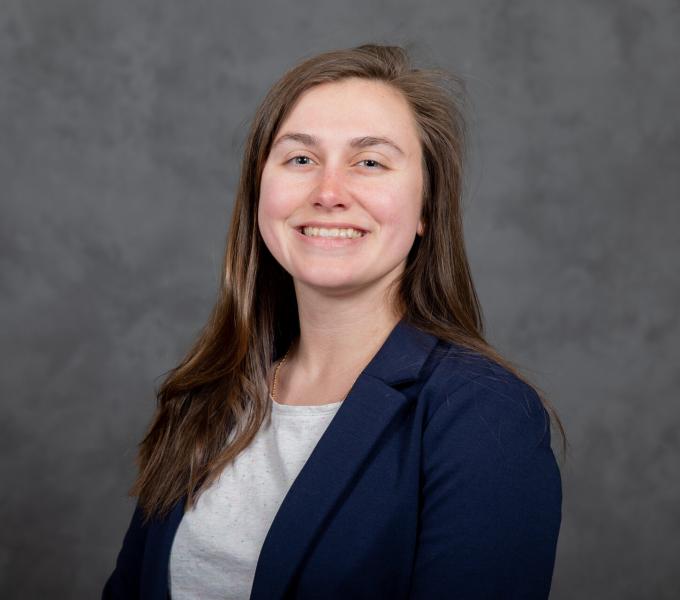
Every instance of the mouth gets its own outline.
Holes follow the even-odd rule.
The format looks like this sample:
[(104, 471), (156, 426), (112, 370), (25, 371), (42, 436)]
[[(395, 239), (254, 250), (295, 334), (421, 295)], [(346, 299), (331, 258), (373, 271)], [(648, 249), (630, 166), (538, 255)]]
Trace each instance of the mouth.
[(370, 232), (353, 226), (326, 226), (305, 225), (295, 228), (299, 233), (306, 237), (314, 238), (333, 239), (343, 240), (344, 239), (357, 239), (365, 236)]
[(343, 234), (337, 231), (333, 232), (333, 229), (348, 229), (346, 228), (330, 228), (330, 234), (318, 230), (325, 228), (320, 228), (305, 226), (291, 228), (295, 236), (305, 247), (311, 250), (315, 249), (323, 251), (346, 250), (362, 247), (368, 237), (369, 232), (361, 230), (355, 230), (355, 233), (351, 235)]

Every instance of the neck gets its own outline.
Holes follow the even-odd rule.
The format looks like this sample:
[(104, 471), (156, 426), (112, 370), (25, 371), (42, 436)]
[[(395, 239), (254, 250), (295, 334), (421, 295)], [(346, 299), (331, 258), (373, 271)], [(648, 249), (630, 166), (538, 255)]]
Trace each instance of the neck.
[(362, 369), (376, 353), (401, 317), (391, 308), (392, 302), (385, 297), (384, 290), (366, 290), (359, 294), (329, 296), (308, 288), (296, 285), (300, 327), (300, 339), (290, 350), (287, 362), (295, 364), (295, 369), (305, 380), (320, 382), (358, 375), (357, 369)]

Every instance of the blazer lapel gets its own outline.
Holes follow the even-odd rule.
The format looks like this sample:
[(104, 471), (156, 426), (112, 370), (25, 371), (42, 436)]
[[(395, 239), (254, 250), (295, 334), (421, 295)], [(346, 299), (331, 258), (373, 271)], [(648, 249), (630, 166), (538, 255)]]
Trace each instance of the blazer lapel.
[(322, 528), (326, 518), (341, 499), (343, 492), (350, 486), (354, 476), (396, 414), (410, 400), (393, 386), (417, 379), (423, 364), (437, 342), (437, 338), (421, 331), (401, 320), (394, 328), (380, 349), (358, 378), (283, 500), (268, 532), (259, 556), (250, 600), (266, 600), (284, 598), (293, 579), (316, 535)]

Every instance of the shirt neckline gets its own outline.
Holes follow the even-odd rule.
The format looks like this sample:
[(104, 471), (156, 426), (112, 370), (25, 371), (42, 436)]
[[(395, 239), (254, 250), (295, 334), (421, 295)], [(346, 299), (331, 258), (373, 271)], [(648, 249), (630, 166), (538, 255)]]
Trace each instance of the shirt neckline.
[(292, 405), (282, 404), (272, 398), (271, 392), (269, 394), (269, 398), (272, 405), (272, 412), (280, 414), (284, 414), (297, 415), (301, 414), (308, 415), (325, 414), (337, 410), (344, 400), (344, 399), (336, 402), (317, 405)]

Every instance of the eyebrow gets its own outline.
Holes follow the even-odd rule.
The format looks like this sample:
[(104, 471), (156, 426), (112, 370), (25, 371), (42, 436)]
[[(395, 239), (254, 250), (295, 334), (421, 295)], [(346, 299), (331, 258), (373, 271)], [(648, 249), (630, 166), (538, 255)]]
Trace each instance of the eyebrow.
[[(355, 148), (365, 148), (380, 145), (386, 145), (396, 150), (398, 154), (405, 155), (404, 151), (393, 141), (386, 137), (372, 136), (361, 136), (363, 137), (352, 138), (349, 143), (350, 147)], [(292, 132), (281, 135), (272, 145), (272, 149), (281, 143), (287, 141), (296, 141), (310, 147), (317, 147), (321, 145), (319, 139), (311, 135), (303, 133)]]

